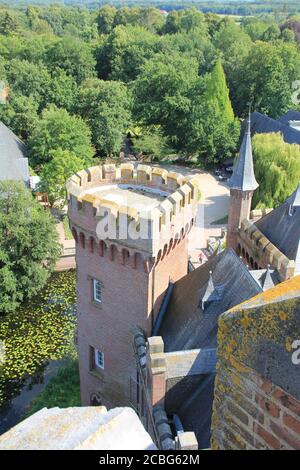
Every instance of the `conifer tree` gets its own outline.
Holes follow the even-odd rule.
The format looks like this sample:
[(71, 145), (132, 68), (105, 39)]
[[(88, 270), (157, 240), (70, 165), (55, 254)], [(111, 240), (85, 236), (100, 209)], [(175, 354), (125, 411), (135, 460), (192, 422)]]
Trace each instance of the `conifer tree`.
[(204, 160), (207, 163), (214, 163), (230, 156), (236, 147), (239, 135), (239, 123), (235, 118), (230, 99), (224, 71), (220, 60), (218, 60), (215, 65), (211, 73), (207, 75), (203, 93), (195, 97), (193, 104), (193, 108), (191, 120), (191, 130), (189, 150), (193, 153), (198, 153), (200, 160)]

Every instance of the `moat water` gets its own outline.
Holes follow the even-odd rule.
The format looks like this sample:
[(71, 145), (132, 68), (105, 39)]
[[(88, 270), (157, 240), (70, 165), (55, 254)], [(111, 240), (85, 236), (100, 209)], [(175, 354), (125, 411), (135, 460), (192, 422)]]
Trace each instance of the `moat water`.
[(23, 419), (30, 406), (33, 399), (44, 389), (47, 384), (56, 374), (59, 368), (64, 365), (66, 357), (75, 354), (74, 337), (77, 322), (76, 315), (76, 272), (72, 270), (53, 274), (46, 286), (35, 298), (24, 304), (15, 311), (9, 314), (0, 316), (0, 340), (1, 344), (0, 357), (0, 434), (5, 432)]

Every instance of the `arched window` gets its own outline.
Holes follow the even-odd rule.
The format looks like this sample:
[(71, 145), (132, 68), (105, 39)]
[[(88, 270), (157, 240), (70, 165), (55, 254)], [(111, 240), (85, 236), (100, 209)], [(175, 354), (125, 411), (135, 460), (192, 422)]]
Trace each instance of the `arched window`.
[(84, 233), (80, 232), (79, 238), (80, 244), (82, 248), (85, 248), (85, 237)]
[(78, 237), (76, 229), (73, 227), (72, 230), (72, 234), (76, 243), (78, 243)]
[(130, 258), (130, 254), (128, 250), (127, 249), (123, 249), (122, 252), (122, 264), (124, 265), (128, 265)]
[(95, 241), (93, 237), (90, 237), (89, 240), (89, 249), (90, 253), (94, 253)]

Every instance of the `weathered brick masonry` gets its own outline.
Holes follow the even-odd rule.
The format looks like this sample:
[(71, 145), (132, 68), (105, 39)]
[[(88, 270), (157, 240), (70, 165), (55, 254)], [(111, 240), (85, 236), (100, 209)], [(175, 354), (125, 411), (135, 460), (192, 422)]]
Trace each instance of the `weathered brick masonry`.
[[(69, 201), (69, 219), (76, 243), (78, 331), (78, 342), (82, 404), (89, 405), (96, 394), (103, 405), (110, 406), (134, 404), (136, 396), (136, 368), (132, 344), (132, 329), (138, 326), (149, 336), (170, 280), (176, 281), (187, 273), (187, 235), (193, 226), (195, 212), (199, 195), (197, 178), (184, 178), (180, 175), (168, 172), (159, 168), (139, 166), (135, 172), (133, 165), (124, 164), (117, 168), (113, 165), (98, 166), (80, 172), (68, 181)], [(121, 205), (94, 194), (89, 190), (110, 184), (118, 186), (118, 190), (127, 187), (138, 193), (142, 188), (143, 195), (146, 187), (158, 192), (166, 194), (166, 198), (154, 209), (146, 219), (133, 207)], [(146, 240), (129, 238), (98, 238), (97, 225), (103, 215), (103, 209), (115, 223), (122, 217), (127, 217), (129, 222), (137, 227), (142, 223), (147, 223), (149, 236)], [(91, 367), (91, 347), (104, 353), (105, 363), (104, 369)], [(101, 303), (94, 302), (92, 296), (92, 284), (94, 278), (101, 282)]]
[(275, 287), (234, 308), (222, 316), (219, 324), (217, 377), (215, 386), (214, 409), (212, 427), (212, 448), (217, 449), (300, 449), (300, 366), (292, 362), (293, 342), (300, 339), (300, 276)]

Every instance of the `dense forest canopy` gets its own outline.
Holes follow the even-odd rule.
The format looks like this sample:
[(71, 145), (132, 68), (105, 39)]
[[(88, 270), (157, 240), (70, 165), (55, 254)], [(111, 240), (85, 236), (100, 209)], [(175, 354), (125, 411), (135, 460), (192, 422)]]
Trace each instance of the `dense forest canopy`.
[[(111, 4), (95, 9), (54, 4), (45, 6), (30, 5), (23, 8), (0, 7), (0, 79), (8, 91), (8, 100), (0, 108), (0, 119), (25, 141), (28, 147), (30, 166), (41, 175), (43, 188), (47, 188), (53, 202), (63, 194), (62, 186), (65, 178), (79, 167), (91, 164), (97, 158), (118, 157), (128, 135), (132, 137), (133, 151), (158, 158), (176, 154), (187, 160), (192, 157), (202, 167), (217, 163), (235, 154), (238, 148), (240, 123), (247, 113), (250, 101), (253, 109), (277, 118), (289, 109), (298, 107), (292, 101), (294, 83), (300, 79), (300, 15), (289, 14), (281, 9), (281, 13), (235, 18), (198, 11), (196, 7), (172, 10), (167, 14), (157, 8), (138, 6), (118, 8)], [(55, 172), (59, 170), (61, 178), (55, 181)]]
[(281, 0), (212, 0), (205, 1), (201, 0), (126, 0), (125, 2), (121, 0), (39, 0), (8, 0), (0, 0), (0, 4), (15, 6), (22, 8), (26, 8), (28, 4), (35, 5), (41, 5), (43, 6), (55, 3), (56, 5), (67, 6), (83, 6), (92, 9), (96, 9), (106, 4), (113, 5), (117, 7), (132, 6), (140, 6), (145, 7), (152, 6), (169, 11), (176, 9), (195, 7), (205, 13), (211, 12), (228, 15), (241, 15), (241, 16), (275, 12), (294, 13), (300, 11), (300, 5), (299, 0), (291, 0), (287, 1)]

